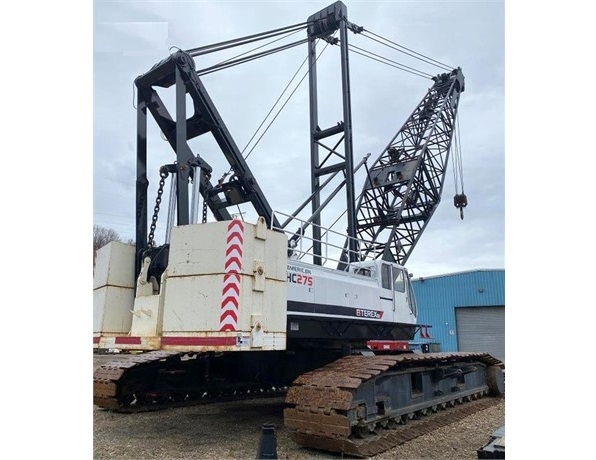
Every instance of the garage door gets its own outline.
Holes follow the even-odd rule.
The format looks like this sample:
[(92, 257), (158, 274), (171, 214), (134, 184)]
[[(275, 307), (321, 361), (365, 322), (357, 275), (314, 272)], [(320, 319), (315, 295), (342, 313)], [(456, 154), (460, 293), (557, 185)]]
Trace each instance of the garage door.
[(456, 315), (458, 350), (466, 352), (486, 352), (505, 362), (505, 308), (502, 306), (498, 307), (458, 307), (455, 309)]

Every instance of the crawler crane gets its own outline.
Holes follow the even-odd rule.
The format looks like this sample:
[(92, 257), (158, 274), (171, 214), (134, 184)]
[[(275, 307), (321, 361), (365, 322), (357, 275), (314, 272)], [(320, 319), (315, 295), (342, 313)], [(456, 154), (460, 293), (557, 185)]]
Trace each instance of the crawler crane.
[[(434, 76), (432, 86), (381, 154), (369, 167), (368, 156), (356, 165), (353, 160), (348, 51), (348, 32), (359, 34), (366, 30), (348, 21), (345, 4), (337, 2), (309, 17), (305, 23), (240, 39), (171, 54), (135, 80), (137, 120), (136, 246), (113, 242), (98, 251), (94, 279), (94, 348), (135, 352), (98, 368), (94, 374), (94, 404), (109, 410), (130, 412), (260, 395), (285, 394), (284, 422), (301, 445), (362, 456), (377, 454), (407, 438), (404, 428), (422, 417), (455, 417), (463, 411), (454, 405), (504, 393), (503, 363), (486, 353), (413, 353), (407, 345), (420, 329), (410, 277), (404, 265), (440, 201), (464, 78), (459, 68)], [(200, 78), (215, 68), (196, 69), (195, 57), (224, 48), (301, 29), (307, 30), (310, 108), (311, 194), (294, 214), (274, 212)], [(340, 46), (343, 120), (328, 128), (319, 127), (316, 67), (318, 42)], [(160, 168), (158, 195), (151, 220), (148, 215), (147, 121), (150, 114), (174, 152), (175, 161)], [(230, 166), (230, 172), (214, 184), (209, 160), (193, 152), (188, 140), (211, 134)], [(331, 198), (344, 189), (347, 229), (344, 233), (322, 227), (321, 216)], [(156, 244), (155, 233), (166, 178), (171, 177), (167, 232), (164, 244)], [(235, 208), (249, 202), (259, 217), (253, 224), (231, 216)], [(175, 92), (175, 118), (170, 112), (158, 90), (172, 87)], [(356, 195), (354, 173), (364, 167), (367, 174), (361, 193)], [(344, 177), (330, 193), (328, 183), (340, 173)], [(309, 204), (312, 212), (309, 218), (297, 217)], [(467, 201), (463, 194), (455, 202), (462, 209)], [(224, 61), (222, 67), (243, 62)], [(320, 150), (333, 153), (321, 159)], [(215, 220), (207, 223), (208, 211)]]

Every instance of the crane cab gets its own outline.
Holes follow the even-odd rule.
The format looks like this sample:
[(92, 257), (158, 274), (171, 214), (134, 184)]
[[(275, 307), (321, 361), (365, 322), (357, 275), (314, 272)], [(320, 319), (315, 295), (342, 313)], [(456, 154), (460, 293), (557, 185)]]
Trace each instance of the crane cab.
[(336, 334), (344, 339), (357, 339), (361, 337), (377, 340), (412, 340), (416, 330), (416, 304), (407, 270), (400, 265), (379, 260), (352, 263), (343, 271), (307, 263), (297, 260), (288, 260), (288, 330), (289, 338), (295, 337), (324, 339)]
[(350, 263), (349, 270), (354, 273), (363, 276), (368, 276), (375, 279), (379, 294), (379, 303), (382, 308), (393, 311), (393, 321), (405, 322), (416, 321), (417, 313), (416, 301), (412, 287), (409, 274), (406, 268), (400, 265), (379, 259), (363, 262)]

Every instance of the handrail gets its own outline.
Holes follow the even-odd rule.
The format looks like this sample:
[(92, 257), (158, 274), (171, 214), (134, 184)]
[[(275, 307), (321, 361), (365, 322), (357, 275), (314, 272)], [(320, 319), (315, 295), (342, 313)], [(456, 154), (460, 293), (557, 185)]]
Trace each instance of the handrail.
[[(277, 211), (273, 211), (273, 219), (271, 220), (270, 229), (282, 232), (288, 235), (288, 258), (296, 260), (305, 260), (312, 262), (316, 256), (312, 251), (313, 245), (317, 242), (321, 244), (321, 265), (327, 267), (336, 269), (340, 262), (346, 262), (341, 260), (342, 253), (350, 251), (344, 247), (346, 243), (349, 239), (346, 235), (305, 220)], [(306, 228), (311, 225), (321, 228), (321, 239), (319, 240), (307, 235)], [(367, 257), (363, 251), (351, 251), (352, 256), (351, 260), (357, 261), (374, 260), (369, 254)], [(361, 248), (362, 241), (356, 238), (352, 238), (356, 243), (353, 247)], [(274, 222), (285, 220), (284, 228), (273, 225)], [(298, 230), (294, 231), (288, 230), (292, 223), (296, 223)], [(286, 219), (277, 218), (275, 216), (281, 216)]]

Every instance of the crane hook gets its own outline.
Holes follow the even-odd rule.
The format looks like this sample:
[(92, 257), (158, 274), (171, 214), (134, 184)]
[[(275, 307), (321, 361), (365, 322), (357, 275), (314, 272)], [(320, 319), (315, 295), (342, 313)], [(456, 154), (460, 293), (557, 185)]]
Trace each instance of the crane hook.
[(462, 221), (464, 217), (463, 210), (467, 205), (468, 204), (467, 200), (467, 196), (463, 193), (461, 194), (456, 194), (454, 197), (454, 205), (455, 207), (460, 209), (460, 217)]

